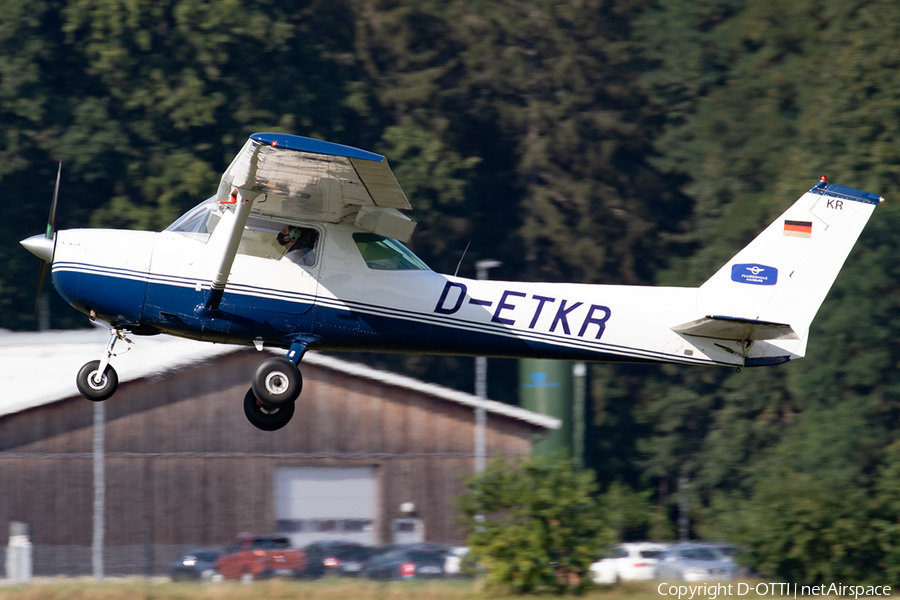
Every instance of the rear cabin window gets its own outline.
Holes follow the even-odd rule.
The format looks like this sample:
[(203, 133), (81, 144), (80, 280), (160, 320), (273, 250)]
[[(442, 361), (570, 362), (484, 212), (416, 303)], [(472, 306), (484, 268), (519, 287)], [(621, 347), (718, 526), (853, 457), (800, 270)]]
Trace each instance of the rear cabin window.
[(424, 263), (399, 241), (379, 235), (368, 233), (354, 233), (353, 238), (363, 258), (370, 269), (377, 270), (430, 270)]

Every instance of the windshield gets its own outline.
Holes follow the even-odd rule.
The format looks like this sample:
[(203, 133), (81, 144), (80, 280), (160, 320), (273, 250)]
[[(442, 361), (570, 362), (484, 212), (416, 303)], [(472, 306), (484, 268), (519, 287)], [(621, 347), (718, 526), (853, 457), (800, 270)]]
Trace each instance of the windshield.
[(170, 225), (166, 230), (178, 233), (199, 241), (206, 243), (219, 221), (221, 216), (218, 211), (218, 206), (214, 195), (208, 199), (194, 207)]
[(425, 264), (400, 242), (391, 238), (369, 233), (354, 233), (353, 238), (368, 267), (374, 270), (430, 270)]

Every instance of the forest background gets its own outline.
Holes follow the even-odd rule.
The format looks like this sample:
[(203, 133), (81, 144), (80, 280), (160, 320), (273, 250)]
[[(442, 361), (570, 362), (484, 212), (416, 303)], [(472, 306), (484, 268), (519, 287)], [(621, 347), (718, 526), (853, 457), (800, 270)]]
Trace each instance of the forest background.
[[(17, 241), (44, 230), (58, 161), (64, 164), (57, 225), (61, 228), (88, 226), (160, 229), (215, 191), (221, 173), (250, 133), (283, 130), (386, 154), (420, 224), (409, 246), (437, 271), (453, 273), (467, 243), (471, 244), (459, 274), (473, 277), (476, 259), (502, 259), (494, 279), (661, 285), (699, 285), (826, 172), (831, 181), (885, 195), (813, 325), (808, 357), (785, 366), (741, 371), (702, 368), (592, 365), (586, 465), (594, 470), (622, 538), (674, 537), (678, 481), (687, 481), (693, 536), (745, 543), (759, 572), (805, 583), (821, 580), (900, 582), (900, 136), (900, 4), (892, 0), (303, 0), (0, 0), (0, 328), (32, 330), (38, 263)], [(472, 358), (360, 355), (353, 358), (471, 391)], [(515, 361), (491, 360), (489, 396), (514, 403), (517, 385)], [(47, 290), (53, 328), (84, 327), (86, 319)]]

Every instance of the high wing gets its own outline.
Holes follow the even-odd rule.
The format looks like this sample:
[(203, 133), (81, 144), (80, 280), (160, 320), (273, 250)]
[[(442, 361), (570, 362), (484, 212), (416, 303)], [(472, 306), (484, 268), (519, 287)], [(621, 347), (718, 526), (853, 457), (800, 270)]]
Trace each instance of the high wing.
[(223, 174), (216, 197), (220, 205), (234, 205), (234, 211), (225, 211), (219, 226), (229, 227), (229, 234), (218, 258), (212, 279), (210, 295), (203, 308), (211, 313), (218, 310), (244, 229), (251, 214), (283, 220), (339, 222), (351, 218), (361, 229), (380, 235), (405, 241), (410, 238), (417, 224), (397, 210), (412, 208), (383, 156), (351, 147), (289, 134), (258, 133), (251, 136)]
[(217, 195), (220, 203), (229, 203), (235, 188), (262, 194), (256, 199), (250, 213), (277, 218), (294, 220), (337, 222), (353, 217), (357, 225), (370, 232), (405, 241), (412, 235), (416, 224), (397, 210), (411, 209), (409, 202), (396, 180), (385, 158), (380, 155), (351, 147), (294, 135), (271, 133), (258, 133), (251, 136), (222, 176)]

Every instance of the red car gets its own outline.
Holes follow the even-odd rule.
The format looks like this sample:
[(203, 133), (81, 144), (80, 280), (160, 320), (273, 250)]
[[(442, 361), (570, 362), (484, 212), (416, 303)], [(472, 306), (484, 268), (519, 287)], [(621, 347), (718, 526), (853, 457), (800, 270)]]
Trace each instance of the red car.
[(302, 575), (306, 569), (306, 558), (304, 550), (291, 548), (288, 537), (262, 536), (242, 536), (232, 545), (215, 562), (216, 569), (225, 579), (260, 578), (282, 575), (297, 576)]

